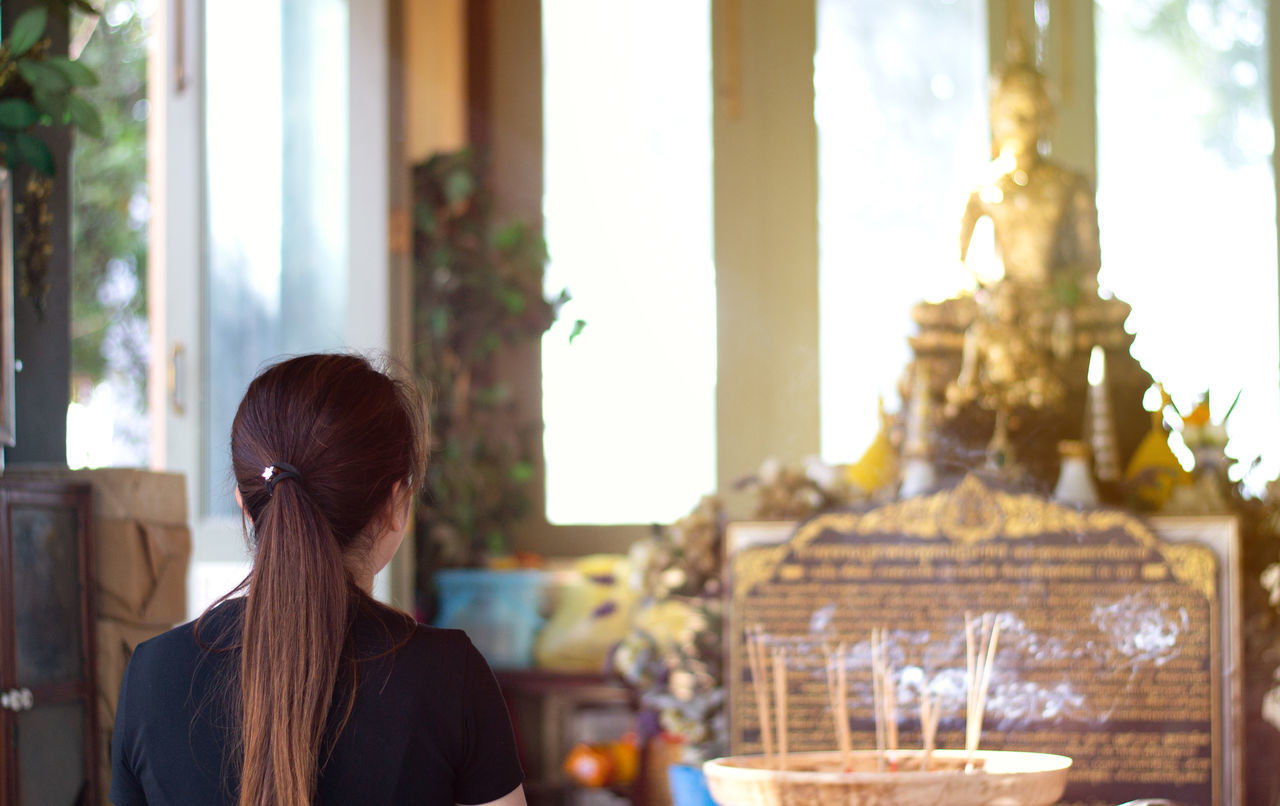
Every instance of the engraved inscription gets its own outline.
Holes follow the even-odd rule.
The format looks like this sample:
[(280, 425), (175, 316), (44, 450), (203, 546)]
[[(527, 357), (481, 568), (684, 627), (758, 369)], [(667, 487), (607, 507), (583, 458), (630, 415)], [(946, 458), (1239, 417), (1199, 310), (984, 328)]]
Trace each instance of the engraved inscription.
[(730, 715), (733, 753), (761, 752), (758, 721), (741, 631), (759, 624), (768, 643), (787, 647), (788, 732), (792, 751), (836, 748), (823, 659), (824, 647), (848, 644), (849, 707), (855, 747), (875, 747), (871, 707), (870, 628), (888, 628), (891, 665), (898, 670), (901, 747), (920, 746), (918, 692), (926, 684), (944, 708), (938, 736), (940, 747), (964, 747), (965, 611), (1001, 613), (1001, 632), (982, 736), (982, 747), (1063, 753), (1075, 759), (1063, 803), (1115, 803), (1177, 791), (1179, 802), (1214, 806), (1218, 790), (1214, 737), (1221, 724), (1216, 692), (1218, 642), (1213, 555), (1195, 545), (1173, 551), (1153, 540), (1134, 540), (1134, 529), (1110, 520), (1101, 530), (1036, 533), (1019, 519), (1019, 537), (952, 540), (920, 529), (891, 532), (892, 523), (850, 533), (829, 529), (784, 547), (752, 548), (735, 555), (732, 573), (751, 568), (749, 586), (730, 580)]

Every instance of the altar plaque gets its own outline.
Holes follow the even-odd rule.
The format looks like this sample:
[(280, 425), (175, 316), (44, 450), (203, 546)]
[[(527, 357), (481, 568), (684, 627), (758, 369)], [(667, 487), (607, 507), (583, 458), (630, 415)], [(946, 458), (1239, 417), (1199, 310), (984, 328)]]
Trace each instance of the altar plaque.
[(1062, 753), (1075, 759), (1063, 804), (1112, 804), (1151, 796), (1202, 806), (1240, 803), (1242, 782), (1237, 531), (1230, 517), (1155, 518), (1144, 521), (1122, 511), (1067, 508), (1035, 496), (998, 491), (970, 475), (954, 489), (857, 513), (830, 513), (786, 530), (791, 540), (775, 545), (780, 525), (740, 523), (728, 527), (727, 638), (731, 753), (762, 751), (743, 630), (758, 627), (769, 645), (787, 652), (789, 738), (792, 751), (829, 750), (837, 746), (826, 685), (824, 652), (845, 641), (854, 747), (875, 747), (869, 635), (873, 626), (887, 629), (891, 665), (905, 676), (898, 719), (901, 747), (922, 746), (914, 688), (926, 680), (945, 707), (937, 746), (964, 748), (965, 613), (999, 612), (1001, 628), (982, 736), (982, 748)]

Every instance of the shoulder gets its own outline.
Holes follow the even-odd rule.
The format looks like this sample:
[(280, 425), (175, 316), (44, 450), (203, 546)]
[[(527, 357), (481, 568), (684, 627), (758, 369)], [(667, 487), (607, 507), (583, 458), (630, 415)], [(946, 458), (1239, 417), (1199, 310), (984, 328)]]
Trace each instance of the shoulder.
[(238, 660), (239, 631), (241, 623), (242, 603), (232, 599), (203, 614), (200, 618), (173, 628), (141, 643), (133, 650), (126, 669), (123, 685), (130, 687), (135, 705), (163, 701), (177, 708), (191, 691), (213, 681)]
[(192, 621), (173, 628), (141, 643), (135, 649), (129, 661), (130, 671), (135, 675), (153, 671), (158, 668), (193, 660), (200, 652), (200, 645), (196, 636), (196, 622)]
[(465, 632), (455, 629), (443, 629), (415, 623), (411, 633), (397, 654), (406, 660), (410, 659), (433, 670), (437, 675), (465, 675), (474, 673), (477, 658), (483, 664), (483, 660)]
[(483, 665), (483, 659), (462, 630), (436, 628), (417, 623), (405, 613), (373, 603), (366, 603), (361, 609), (353, 626), (353, 636), (358, 658), (365, 662), (387, 660), (397, 673), (406, 673), (440, 685), (460, 684), (465, 676), (475, 673), (477, 660)]
[(428, 650), (432, 649), (459, 652), (473, 648), (470, 639), (464, 631), (457, 629), (438, 628), (422, 624), (416, 624), (410, 642), (421, 649)]
[[(424, 731), (433, 736), (454, 735), (464, 722), (468, 701), (478, 687), (486, 687), (493, 678), (465, 633), (398, 621), (399, 631), (388, 634), (383, 623), (362, 618), (355, 625), (357, 660), (354, 669), (357, 679), (353, 723), (381, 725), (384, 732), (414, 735)], [(450, 746), (454, 740), (442, 741)]]

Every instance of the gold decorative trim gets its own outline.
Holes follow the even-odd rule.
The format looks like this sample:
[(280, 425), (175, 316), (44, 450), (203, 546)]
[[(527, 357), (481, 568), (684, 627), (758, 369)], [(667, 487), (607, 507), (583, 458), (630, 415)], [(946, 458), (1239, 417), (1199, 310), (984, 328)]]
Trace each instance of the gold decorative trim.
[(734, 556), (734, 594), (740, 597), (775, 574), (778, 566), (788, 555), (801, 553), (826, 532), (850, 535), (899, 535), (971, 546), (998, 538), (1017, 539), (1052, 533), (1099, 533), (1122, 531), (1142, 546), (1158, 553), (1177, 580), (1213, 600), (1217, 589), (1217, 559), (1211, 550), (1199, 544), (1173, 544), (1160, 540), (1146, 524), (1130, 514), (1115, 510), (1077, 510), (1031, 494), (1012, 493), (990, 488), (972, 473), (950, 490), (900, 501), (859, 513), (828, 513), (802, 523), (788, 542), (775, 547), (745, 550)]

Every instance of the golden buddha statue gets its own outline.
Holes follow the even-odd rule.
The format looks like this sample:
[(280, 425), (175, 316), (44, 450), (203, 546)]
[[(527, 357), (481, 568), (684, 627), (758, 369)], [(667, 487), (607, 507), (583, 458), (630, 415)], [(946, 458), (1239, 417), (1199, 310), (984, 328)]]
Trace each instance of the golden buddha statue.
[(1092, 185), (1085, 175), (1048, 158), (1046, 145), (1052, 111), (1045, 79), (1026, 58), (1027, 49), (1017, 38), (1010, 43), (1007, 64), (994, 77), (990, 105), (993, 159), (989, 179), (972, 190), (960, 225), (960, 258), (966, 260), (978, 220), (989, 217), (1004, 275), (979, 286), (978, 291), (938, 303), (920, 302), (912, 312), (919, 332), (910, 339), (915, 358), (903, 376), (902, 399), (914, 399), (916, 378), (925, 378), (935, 414), (929, 443), (941, 476), (1017, 461), (1010, 474), (1052, 490), (1059, 464), (1058, 442), (1086, 438), (1087, 374), (1091, 349), (1101, 347), (1105, 355), (1109, 411), (1120, 433), (1135, 437), (1118, 446), (1124, 460), (1137, 445), (1146, 418), (1140, 400), (1152, 381), (1128, 352), (1134, 337), (1122, 327), (1131, 309), (1123, 301), (1099, 295), (1097, 275), (1101, 264), (1098, 220)]
[(1009, 65), (998, 75), (992, 90), (990, 106), (993, 158), (991, 180), (974, 189), (965, 208), (960, 231), (960, 258), (965, 261), (976, 224), (983, 215), (992, 219), (997, 253), (1004, 267), (1003, 281), (1055, 295), (1059, 304), (1072, 305), (1079, 297), (1096, 293), (1100, 254), (1098, 223), (1093, 188), (1086, 177), (1041, 155), (1041, 147), (1046, 141), (1053, 112), (1043, 77), (1027, 62), (1021, 40), (1013, 40)]

